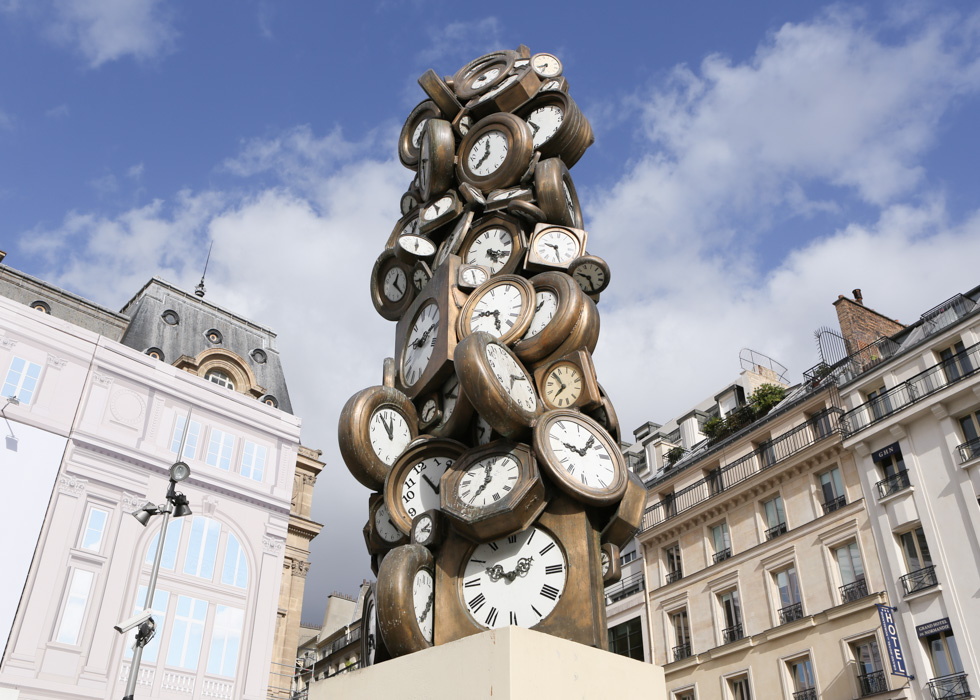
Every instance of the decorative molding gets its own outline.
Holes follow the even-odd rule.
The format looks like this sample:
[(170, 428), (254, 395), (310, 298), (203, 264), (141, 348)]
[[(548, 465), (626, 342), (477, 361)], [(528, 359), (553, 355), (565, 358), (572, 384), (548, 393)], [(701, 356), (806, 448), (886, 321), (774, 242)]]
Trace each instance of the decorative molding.
[(262, 542), (263, 551), (269, 554), (277, 555), (282, 554), (285, 544), (283, 540), (271, 538), (263, 535)]
[(141, 508), (146, 500), (144, 497), (124, 492), (120, 498), (120, 502), (124, 510), (132, 511)]
[(92, 372), (93, 379), (101, 385), (106, 386), (110, 385), (113, 381), (113, 377), (95, 372)]
[(59, 492), (69, 495), (77, 497), (85, 490), (87, 482), (81, 478), (69, 475), (63, 475), (59, 478), (57, 487)]
[(60, 369), (65, 367), (67, 363), (67, 359), (62, 358), (47, 354), (47, 364), (55, 368)]
[(202, 499), (202, 515), (213, 516), (219, 503), (218, 499), (208, 495)]
[(937, 419), (941, 420), (949, 417), (949, 413), (946, 407), (941, 403), (936, 403), (930, 407), (933, 414)]
[(16, 339), (4, 337), (0, 337), (0, 346), (7, 348), (12, 348), (17, 345), (18, 341)]
[(110, 398), (109, 406), (112, 416), (121, 423), (132, 426), (138, 425), (145, 412), (145, 400), (137, 393), (128, 389), (117, 389)]
[(291, 562), (292, 575), (306, 578), (310, 568), (310, 563), (303, 561), (294, 561)]

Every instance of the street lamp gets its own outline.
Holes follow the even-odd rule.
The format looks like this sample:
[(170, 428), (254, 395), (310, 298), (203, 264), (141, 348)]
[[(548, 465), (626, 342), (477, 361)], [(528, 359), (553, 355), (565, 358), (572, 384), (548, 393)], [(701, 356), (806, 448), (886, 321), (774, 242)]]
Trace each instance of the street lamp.
[[(176, 491), (176, 485), (190, 476), (190, 468), (186, 463), (179, 461), (171, 466), (169, 472), (170, 479), (165, 503), (158, 505), (148, 503), (132, 514), (144, 528), (154, 515), (162, 514), (163, 518), (158, 544), (144, 602), (143, 611), (133, 618), (117, 625), (115, 629), (122, 634), (135, 627), (137, 629), (133, 660), (123, 700), (133, 700), (143, 649), (155, 635), (156, 625), (150, 612), (162, 559), (167, 531), (170, 517), (182, 517), (192, 514), (185, 495)], [(177, 456), (182, 457), (187, 434), (190, 426), (190, 413), (189, 411)]]

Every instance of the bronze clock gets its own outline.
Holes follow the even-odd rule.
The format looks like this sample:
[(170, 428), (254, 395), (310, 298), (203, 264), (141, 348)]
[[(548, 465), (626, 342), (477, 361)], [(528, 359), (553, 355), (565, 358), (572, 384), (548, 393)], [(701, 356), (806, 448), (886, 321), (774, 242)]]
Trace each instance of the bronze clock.
[(485, 193), (516, 184), (528, 166), (533, 152), (533, 143), (530, 128), (525, 121), (510, 113), (496, 113), (483, 118), (472, 127), (460, 143), (456, 171), (459, 180), (470, 184)]

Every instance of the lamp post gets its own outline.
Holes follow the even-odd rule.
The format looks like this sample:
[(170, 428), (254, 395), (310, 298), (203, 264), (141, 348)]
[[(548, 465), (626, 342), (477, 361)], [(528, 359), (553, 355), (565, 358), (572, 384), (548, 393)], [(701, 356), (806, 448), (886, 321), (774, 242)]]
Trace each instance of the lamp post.
[[(170, 479), (165, 503), (158, 506), (148, 503), (132, 515), (145, 527), (154, 515), (163, 514), (163, 519), (158, 544), (143, 606), (144, 612), (150, 611), (161, 564), (169, 521), (171, 514), (176, 518), (192, 514), (185, 495), (176, 491), (176, 485), (190, 476), (190, 468), (186, 463), (179, 461), (172, 465), (169, 471)], [(133, 660), (123, 700), (133, 700), (143, 648), (155, 636), (156, 626), (152, 616), (148, 616), (137, 629)], [(190, 428), (190, 411), (188, 414), (178, 452), (178, 458), (182, 457), (186, 438)], [(127, 631), (117, 626), (116, 628), (121, 634)]]

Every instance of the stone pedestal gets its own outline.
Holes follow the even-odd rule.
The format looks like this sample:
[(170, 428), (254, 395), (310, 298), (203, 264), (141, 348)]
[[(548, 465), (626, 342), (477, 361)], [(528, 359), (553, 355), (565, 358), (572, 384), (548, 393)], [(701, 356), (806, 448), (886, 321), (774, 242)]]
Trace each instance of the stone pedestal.
[(309, 700), (400, 698), (404, 700), (544, 700), (557, 697), (566, 700), (628, 699), (668, 700), (662, 668), (573, 642), (518, 627), (508, 627), (473, 636), (316, 683), (310, 689)]

